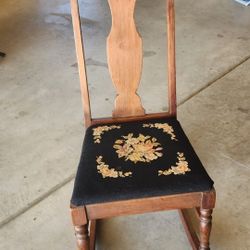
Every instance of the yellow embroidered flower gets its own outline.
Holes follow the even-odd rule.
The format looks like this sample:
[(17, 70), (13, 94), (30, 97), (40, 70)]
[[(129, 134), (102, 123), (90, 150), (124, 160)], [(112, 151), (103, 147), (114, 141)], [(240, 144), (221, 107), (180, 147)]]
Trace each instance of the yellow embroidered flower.
[(176, 166), (171, 166), (171, 168), (167, 170), (159, 170), (158, 172), (158, 176), (163, 175), (168, 175), (172, 174), (177, 175), (185, 174), (187, 172), (191, 171), (188, 166), (188, 163), (185, 158), (183, 153), (178, 152), (177, 155), (178, 162), (176, 162)]
[(163, 155), (160, 151), (162, 150), (162, 147), (160, 147), (160, 143), (158, 143), (156, 138), (151, 138), (151, 136), (145, 136), (141, 134), (137, 137), (133, 137), (133, 133), (131, 133), (126, 136), (123, 136), (124, 139), (120, 139), (115, 141), (113, 148), (116, 149), (116, 153), (117, 153), (119, 158), (120, 158), (124, 157), (126, 161), (129, 160), (135, 163), (140, 162), (150, 162), (157, 159), (157, 158), (162, 156)]
[(101, 137), (103, 133), (109, 131), (113, 129), (120, 129), (121, 127), (122, 126), (113, 125), (109, 126), (105, 125), (107, 126), (100, 126), (92, 129), (93, 131), (94, 143), (101, 143)]
[(132, 153), (133, 149), (133, 148), (129, 146), (131, 145), (126, 144), (124, 145), (114, 145), (113, 148), (117, 149), (116, 151), (119, 156), (119, 158), (124, 157), (128, 156), (127, 155)]
[(167, 123), (157, 123), (151, 124), (153, 123), (149, 123), (147, 124), (143, 124), (143, 127), (147, 127), (152, 128), (162, 129), (164, 133), (166, 133), (170, 135), (172, 140), (173, 140), (177, 141), (176, 136), (175, 136), (173, 127), (171, 126)]
[(117, 171), (113, 168), (109, 168), (109, 165), (105, 164), (105, 162), (103, 162), (103, 158), (102, 156), (98, 156), (96, 160), (97, 164), (98, 173), (100, 173), (101, 174), (103, 178), (109, 177), (112, 178), (116, 178), (120, 177), (125, 178), (123, 177), (128, 177), (132, 176), (132, 172), (129, 172)]

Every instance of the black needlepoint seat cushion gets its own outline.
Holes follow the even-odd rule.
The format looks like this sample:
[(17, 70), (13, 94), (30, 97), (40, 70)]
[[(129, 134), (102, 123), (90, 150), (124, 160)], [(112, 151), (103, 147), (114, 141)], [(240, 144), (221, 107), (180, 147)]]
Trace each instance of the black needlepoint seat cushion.
[(71, 203), (76, 206), (121, 200), (186, 193), (191, 192), (210, 191), (213, 186), (213, 182), (206, 172), (179, 123), (176, 119), (169, 118), (123, 123), (105, 124), (92, 126), (87, 129), (83, 145), (81, 158), (78, 169)]

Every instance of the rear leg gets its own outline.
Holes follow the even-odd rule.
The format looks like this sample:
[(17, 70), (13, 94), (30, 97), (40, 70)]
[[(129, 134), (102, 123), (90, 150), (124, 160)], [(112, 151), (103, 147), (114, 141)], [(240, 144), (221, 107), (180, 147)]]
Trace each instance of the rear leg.
[(95, 220), (90, 220), (89, 228), (90, 242), (90, 250), (95, 250), (96, 233), (97, 221)]

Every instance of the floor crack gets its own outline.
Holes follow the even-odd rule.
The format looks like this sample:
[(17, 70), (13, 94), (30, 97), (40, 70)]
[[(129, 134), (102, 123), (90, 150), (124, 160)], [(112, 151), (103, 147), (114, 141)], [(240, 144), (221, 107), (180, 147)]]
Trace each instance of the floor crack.
[(27, 211), (41, 202), (55, 192), (67, 184), (75, 178), (75, 174), (73, 174), (61, 182), (50, 189), (42, 195), (38, 197), (18, 211), (0, 222), (0, 229), (10, 222), (26, 212)]
[(238, 63), (234, 65), (226, 71), (224, 72), (220, 75), (209, 82), (204, 86), (198, 90), (182, 101), (178, 103), (178, 106), (180, 106), (182, 105), (201, 92), (212, 85), (213, 84), (224, 77), (228, 74), (233, 71), (238, 67), (250, 59), (250, 55), (249, 55), (243, 59)]

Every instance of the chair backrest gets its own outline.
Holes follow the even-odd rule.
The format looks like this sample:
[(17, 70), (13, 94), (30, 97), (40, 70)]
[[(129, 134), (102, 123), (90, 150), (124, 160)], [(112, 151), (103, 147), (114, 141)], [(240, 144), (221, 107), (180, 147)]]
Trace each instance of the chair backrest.
[(139, 97), (136, 92), (139, 85), (141, 76), (143, 55), (142, 54), (142, 40), (136, 28), (134, 20), (134, 12), (136, 0), (108, 0), (111, 12), (112, 20), (112, 24), (110, 33), (107, 39), (107, 51), (109, 71), (111, 76), (112, 81), (116, 89), (117, 93), (114, 110), (111, 118), (96, 119), (92, 119), (91, 113), (85, 62), (84, 55), (84, 49), (79, 10), (78, 0), (71, 0), (72, 19), (74, 32), (79, 72), (85, 122), (86, 127), (92, 124), (103, 122), (115, 122), (140, 119), (146, 119), (159, 117), (176, 116), (176, 77), (175, 54), (175, 23), (174, 0), (166, 0), (167, 8), (166, 18), (167, 28), (167, 51), (168, 58), (167, 62), (168, 68), (168, 93), (169, 111), (155, 114), (146, 114)]

